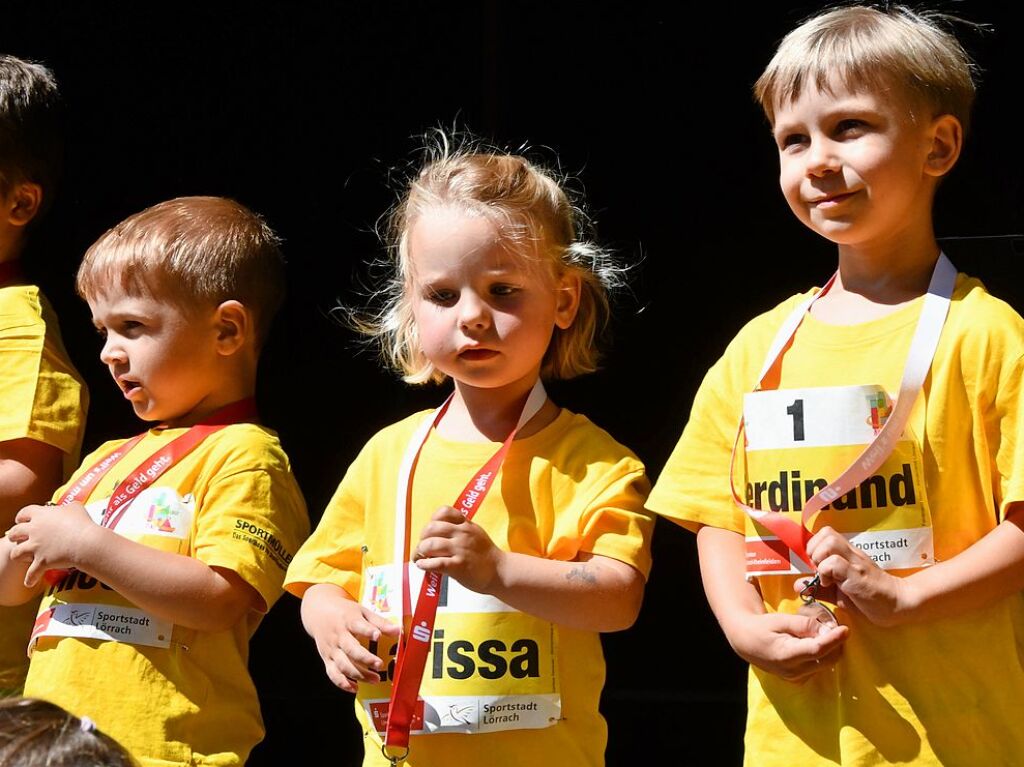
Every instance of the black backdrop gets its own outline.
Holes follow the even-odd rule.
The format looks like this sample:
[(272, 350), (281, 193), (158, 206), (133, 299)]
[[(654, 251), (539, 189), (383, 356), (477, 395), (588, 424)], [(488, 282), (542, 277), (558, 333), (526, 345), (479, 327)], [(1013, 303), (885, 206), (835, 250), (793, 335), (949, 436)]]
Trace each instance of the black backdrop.
[[(296, 3), (255, 4), (5, 3), (0, 21), (0, 51), (45, 61), (57, 71), (69, 108), (68, 160), (61, 195), (32, 247), (39, 277), (58, 309), (70, 353), (91, 384), (92, 402), (86, 448), (140, 428), (97, 359), (99, 343), (70, 284), (79, 255), (104, 229), (143, 207), (180, 194), (230, 195), (262, 213), (285, 239), (291, 294), (265, 351), (258, 397), (265, 421), (279, 431), (307, 497), (314, 524), (349, 461), (377, 428), (442, 398), (437, 389), (411, 389), (383, 371), (327, 313), (339, 301), (355, 303), (367, 260), (380, 254), (373, 223), (393, 200), (388, 171), (409, 161), (423, 130), (455, 121), (503, 145), (530, 144), (581, 180), (602, 240), (635, 264), (632, 294), (619, 303), (604, 371), (551, 389), (559, 402), (589, 416), (639, 453), (656, 477), (682, 427), (700, 377), (745, 319), (827, 276), (834, 264), (833, 250), (795, 222), (777, 189), (775, 151), (749, 89), (781, 35), (820, 3), (758, 3), (746, 8), (718, 3), (510, 3), (484, 0), (471, 5)], [(609, 670), (602, 706), (611, 726), (609, 764), (659, 755), (669, 763), (734, 764), (740, 759), (745, 695), (744, 668), (729, 652), (702, 598), (692, 537), (669, 524), (658, 523), (654, 567), (642, 614), (632, 631), (604, 637)], [(984, 69), (973, 135), (959, 166), (940, 192), (936, 222), (942, 237), (1001, 235), (1024, 230), (1018, 109), (1024, 13), (1009, 3), (973, 1), (943, 6), (970, 20), (993, 24), (992, 32), (963, 31), (962, 38)], [(268, 617), (253, 643), (252, 670), (260, 689), (269, 734), (249, 763), (357, 764), (361, 748), (348, 697), (330, 687), (298, 618), (298, 601), (286, 595)], [(1020, 239), (957, 239), (946, 244), (959, 267), (983, 275), (992, 290), (1024, 310)]]

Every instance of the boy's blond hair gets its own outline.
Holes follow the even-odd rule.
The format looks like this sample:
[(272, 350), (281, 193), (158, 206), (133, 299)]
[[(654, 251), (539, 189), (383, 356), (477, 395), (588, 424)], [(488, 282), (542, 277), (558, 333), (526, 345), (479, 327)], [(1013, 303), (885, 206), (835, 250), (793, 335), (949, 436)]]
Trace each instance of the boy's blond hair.
[(876, 91), (894, 90), (900, 92), (916, 106), (930, 110), (927, 119), (946, 114), (955, 116), (967, 132), (975, 91), (973, 62), (955, 37), (942, 26), (942, 16), (912, 10), (904, 6), (894, 6), (889, 12), (862, 5), (834, 9), (813, 17), (786, 35), (764, 72), (755, 84), (754, 93), (770, 122), (774, 123), (775, 107), (798, 99), (804, 88), (813, 87), (826, 93), (838, 83), (854, 92), (865, 89)]
[(608, 252), (577, 237), (583, 212), (573, 204), (557, 180), (546, 170), (520, 156), (486, 148), (472, 142), (453, 150), (443, 133), (436, 145), (427, 149), (428, 158), (389, 217), (388, 239), (392, 260), (392, 277), (383, 291), (384, 307), (370, 319), (356, 319), (356, 328), (381, 342), (384, 359), (410, 383), (441, 382), (446, 378), (422, 353), (409, 295), (413, 288), (409, 252), (409, 234), (418, 217), (431, 209), (453, 207), (490, 220), (497, 229), (501, 240), (508, 251), (557, 277), (568, 274), (581, 279), (580, 307), (570, 328), (556, 328), (542, 363), (541, 376), (548, 379), (565, 379), (596, 370), (599, 356), (595, 342), (609, 320), (609, 290), (621, 284), (622, 268), (615, 265)]
[(103, 294), (109, 285), (117, 284), (128, 294), (166, 297), (186, 310), (214, 306), (231, 299), (237, 300), (254, 314), (257, 346), (265, 339), (270, 322), (284, 298), (285, 270), (279, 239), (260, 216), (233, 200), (216, 197), (182, 197), (157, 204), (131, 216), (107, 231), (87, 250), (77, 274), (76, 288), (80, 296), (87, 299)]

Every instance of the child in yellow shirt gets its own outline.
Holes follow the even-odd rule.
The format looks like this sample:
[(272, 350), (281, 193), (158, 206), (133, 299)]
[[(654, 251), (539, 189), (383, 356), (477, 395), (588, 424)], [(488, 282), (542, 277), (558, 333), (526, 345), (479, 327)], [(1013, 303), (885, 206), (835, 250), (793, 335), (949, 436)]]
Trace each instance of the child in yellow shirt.
[(1024, 441), (1019, 438), (1024, 410), (1024, 320), (975, 280), (958, 273), (940, 251), (933, 231), (932, 206), (936, 189), (959, 157), (974, 92), (970, 62), (958, 42), (934, 18), (901, 8), (844, 7), (818, 15), (788, 34), (755, 87), (778, 149), (782, 192), (799, 221), (838, 246), (838, 272), (823, 289), (792, 297), (744, 327), (704, 379), (684, 433), (651, 494), (648, 507), (696, 532), (704, 592), (731, 646), (750, 666), (745, 762), (752, 765), (986, 765), (1019, 763), (1024, 743), (1017, 713), (1024, 686), (1020, 649), (1024, 636)]
[(0, 602), (18, 602), (45, 593), (31, 640), (32, 656), (25, 694), (54, 702), (79, 717), (87, 716), (147, 767), (243, 764), (263, 732), (256, 691), (247, 669), (248, 642), (261, 619), (281, 593), (285, 569), (309, 529), (303, 500), (275, 433), (258, 424), (253, 397), (259, 349), (283, 294), (283, 261), (276, 237), (260, 218), (236, 202), (220, 198), (194, 197), (167, 201), (132, 216), (100, 237), (85, 255), (76, 283), (104, 340), (100, 357), (137, 415), (153, 425), (139, 436), (101, 445), (54, 498), (58, 506), (27, 506), (0, 544)]
[[(87, 389), (64, 349), (56, 316), (39, 287), (31, 283), (21, 263), (29, 231), (41, 219), (52, 198), (62, 156), (59, 123), (60, 98), (55, 77), (45, 66), (0, 54), (0, 529), (7, 530), (22, 506), (45, 501), (79, 463), (88, 399)], [(35, 614), (35, 604), (0, 608), (0, 696), (20, 693), (28, 666), (25, 650)]]

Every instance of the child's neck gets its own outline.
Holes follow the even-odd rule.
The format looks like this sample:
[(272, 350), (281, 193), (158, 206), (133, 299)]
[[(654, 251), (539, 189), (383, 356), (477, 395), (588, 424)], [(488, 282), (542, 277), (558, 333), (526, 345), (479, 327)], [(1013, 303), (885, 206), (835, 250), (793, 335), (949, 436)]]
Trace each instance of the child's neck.
[(929, 229), (927, 236), (914, 241), (903, 240), (886, 247), (875, 248), (840, 246), (838, 275), (829, 293), (813, 304), (811, 312), (816, 318), (828, 324), (841, 325), (852, 325), (870, 321), (891, 314), (926, 293), (940, 249)]
[[(447, 439), (465, 442), (503, 442), (516, 426), (532, 387), (513, 386), (496, 389), (484, 389), (463, 385), (456, 381), (454, 399), (436, 430)], [(536, 433), (552, 422), (558, 416), (559, 408), (547, 398), (539, 412), (518, 431), (517, 438), (521, 439)]]

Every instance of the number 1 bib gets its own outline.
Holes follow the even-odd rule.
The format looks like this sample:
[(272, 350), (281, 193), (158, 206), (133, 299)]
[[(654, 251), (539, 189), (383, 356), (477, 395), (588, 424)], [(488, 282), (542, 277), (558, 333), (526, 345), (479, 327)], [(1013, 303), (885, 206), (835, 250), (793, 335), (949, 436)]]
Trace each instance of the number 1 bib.
[[(744, 417), (746, 438), (744, 500), (753, 509), (780, 513), (799, 525), (805, 504), (854, 461), (875, 438), (892, 412), (892, 402), (881, 386), (853, 386), (757, 391), (744, 396)], [(880, 466), (859, 484), (820, 509), (816, 526), (829, 525), (845, 536), (884, 569), (918, 568), (933, 563), (932, 529), (924, 485), (920, 448), (907, 429)], [(747, 575), (792, 574), (807, 572), (801, 561), (778, 537), (748, 516), (746, 533)]]

